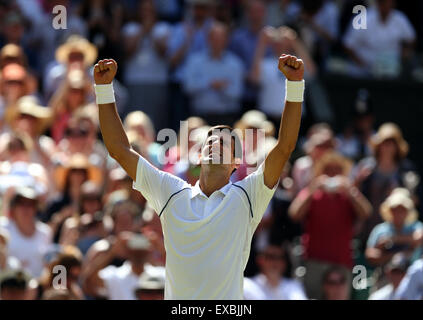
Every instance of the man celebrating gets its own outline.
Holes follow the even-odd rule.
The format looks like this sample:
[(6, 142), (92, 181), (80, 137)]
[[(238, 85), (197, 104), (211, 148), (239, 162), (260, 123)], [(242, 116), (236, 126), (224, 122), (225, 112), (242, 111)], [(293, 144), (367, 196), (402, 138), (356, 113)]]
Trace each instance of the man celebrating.
[(200, 158), (201, 172), (199, 181), (194, 187), (174, 176), (156, 169), (131, 148), (116, 109), (112, 82), (117, 70), (117, 63), (113, 60), (100, 60), (94, 70), (95, 89), (99, 112), (100, 126), (105, 144), (110, 154), (126, 171), (134, 181), (134, 188), (142, 193), (159, 215), (163, 229), (166, 252), (166, 274), (165, 299), (243, 299), (243, 274), (249, 255), (252, 236), (275, 191), (280, 175), (296, 144), (301, 118), (301, 106), (304, 90), (304, 66), (302, 60), (290, 55), (282, 55), (279, 60), (279, 69), (286, 77), (286, 100), (277, 143), (258, 170), (235, 184), (230, 183), (230, 175), (239, 167), (240, 143), (236, 135), (231, 133), (232, 128), (223, 125), (211, 128), (202, 149)]

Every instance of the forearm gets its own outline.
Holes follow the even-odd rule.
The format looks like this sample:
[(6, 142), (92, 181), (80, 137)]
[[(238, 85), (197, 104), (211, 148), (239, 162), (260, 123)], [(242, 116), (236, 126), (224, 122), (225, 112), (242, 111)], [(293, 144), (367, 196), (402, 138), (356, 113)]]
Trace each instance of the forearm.
[(372, 207), (370, 203), (361, 193), (356, 187), (352, 187), (349, 192), (350, 198), (356, 214), (359, 219), (363, 220), (367, 219), (370, 215), (372, 210)]
[(99, 105), (99, 117), (100, 127), (103, 138), (104, 143), (111, 157), (118, 160), (121, 154), (131, 149), (127, 136), (125, 132), (120, 118), (117, 111), (115, 103), (111, 103), (107, 104), (103, 104)]
[(294, 199), (288, 210), (288, 213), (293, 221), (303, 221), (310, 207), (311, 202), (312, 198), (312, 192), (309, 191), (306, 197), (304, 198), (300, 198), (298, 197)]

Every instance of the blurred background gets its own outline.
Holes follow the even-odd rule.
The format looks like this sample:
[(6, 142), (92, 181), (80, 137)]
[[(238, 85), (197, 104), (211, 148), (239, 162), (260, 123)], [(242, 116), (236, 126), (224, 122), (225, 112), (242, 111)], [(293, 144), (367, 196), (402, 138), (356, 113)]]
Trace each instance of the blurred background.
[[(304, 59), (306, 88), (301, 130), (297, 147), (283, 173), (277, 190), (254, 237), (245, 274), (244, 293), (246, 299), (422, 299), (422, 275), (423, 217), (421, 212), (423, 151), (420, 147), (423, 92), (423, 2), (408, 0), (155, 0), (0, 0), (0, 299), (163, 299), (165, 252), (159, 218), (141, 194), (132, 189), (132, 181), (108, 154), (101, 140), (91, 70), (98, 59), (113, 58), (118, 62), (119, 70), (114, 85), (118, 110), (133, 148), (157, 167), (195, 184), (199, 176), (199, 168), (195, 161), (188, 161), (182, 137), (171, 149), (164, 149), (157, 133), (166, 128), (190, 134), (189, 147), (202, 142), (209, 126), (226, 123), (244, 133), (247, 128), (254, 132), (253, 142), (244, 138), (244, 162), (231, 178), (235, 183), (257, 168), (276, 141), (285, 94), (285, 78), (277, 69), (278, 57), (285, 52)], [(353, 22), (359, 15), (366, 28), (355, 30)], [(353, 9), (359, 4), (367, 10), (354, 14)], [(56, 266), (64, 266), (64, 273), (58, 272)], [(165, 165), (160, 161), (164, 156), (169, 160)]]

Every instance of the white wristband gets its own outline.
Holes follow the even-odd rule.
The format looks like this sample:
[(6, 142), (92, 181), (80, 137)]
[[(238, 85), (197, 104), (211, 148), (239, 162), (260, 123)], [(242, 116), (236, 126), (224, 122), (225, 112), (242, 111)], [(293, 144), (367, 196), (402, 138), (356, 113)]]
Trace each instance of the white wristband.
[(96, 96), (96, 102), (98, 105), (102, 104), (106, 104), (115, 103), (115, 98), (113, 86), (113, 83), (109, 83), (111, 84), (97, 85), (95, 83), (94, 87)]
[(293, 102), (303, 102), (304, 100), (305, 81), (304, 80), (300, 81), (292, 81), (286, 80), (286, 101)]

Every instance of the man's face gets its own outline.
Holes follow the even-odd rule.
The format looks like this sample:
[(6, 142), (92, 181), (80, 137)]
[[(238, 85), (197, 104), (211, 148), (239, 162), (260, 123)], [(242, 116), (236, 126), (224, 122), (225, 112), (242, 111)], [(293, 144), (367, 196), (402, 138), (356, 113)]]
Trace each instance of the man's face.
[(210, 10), (211, 10), (210, 6), (202, 4), (196, 4), (192, 6), (192, 11), (194, 20), (198, 21), (202, 21), (206, 19), (210, 14)]
[(34, 200), (24, 198), (20, 198), (16, 203), (13, 209), (12, 208), (13, 215), (15, 222), (19, 225), (25, 225), (32, 224), (34, 223), (34, 219), (37, 211), (37, 202)]
[(381, 14), (387, 16), (395, 6), (395, 0), (378, 0), (377, 3), (378, 8)]
[(261, 253), (258, 259), (258, 262), (261, 272), (265, 274), (275, 274), (282, 277), (284, 271), (286, 267), (286, 263), (282, 247), (270, 246), (262, 253)]
[(211, 136), (208, 136), (203, 146), (202, 151), (200, 156), (200, 160), (202, 165), (213, 166), (219, 166), (226, 169), (231, 172), (238, 167), (237, 166), (234, 155), (235, 145), (234, 139), (233, 139), (231, 134), (226, 130), (219, 131), (217, 130), (212, 132)]
[(254, 25), (262, 25), (264, 22), (266, 11), (266, 9), (264, 5), (261, 1), (253, 0), (250, 4), (248, 8), (248, 12), (247, 14), (249, 22)]
[(210, 46), (212, 51), (221, 53), (225, 50), (227, 43), (227, 33), (224, 27), (214, 27), (211, 31), (210, 29), (209, 40)]
[(392, 220), (393, 224), (397, 226), (403, 226), (407, 217), (408, 212), (406, 208), (404, 206), (400, 205), (393, 208), (391, 208)]
[(325, 294), (327, 300), (348, 300), (348, 284), (345, 278), (340, 274), (335, 272), (331, 274), (330, 274), (326, 280), (323, 286), (323, 287)]
[(4, 288), (1, 290), (0, 299), (1, 300), (26, 300), (27, 296), (27, 291), (26, 289), (16, 288)]

